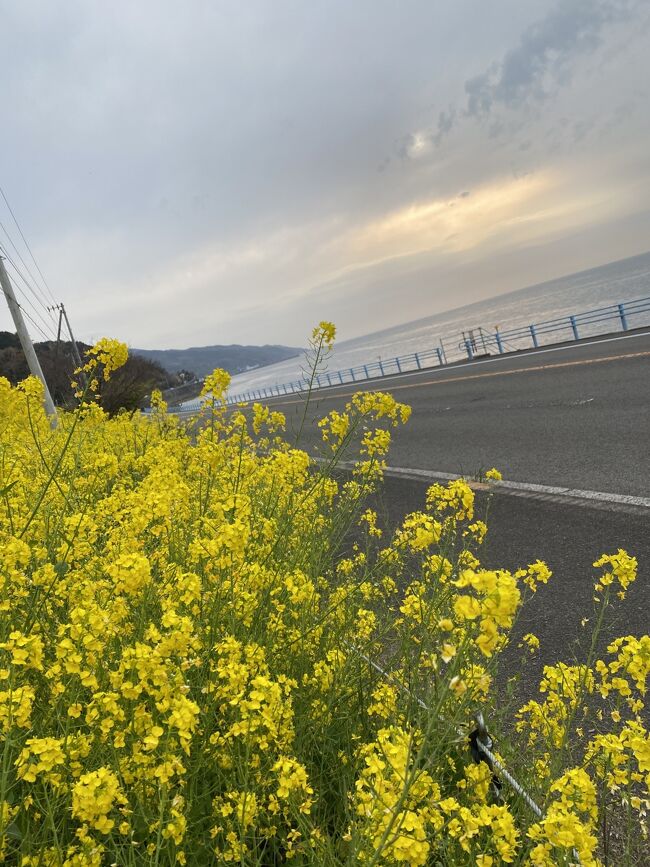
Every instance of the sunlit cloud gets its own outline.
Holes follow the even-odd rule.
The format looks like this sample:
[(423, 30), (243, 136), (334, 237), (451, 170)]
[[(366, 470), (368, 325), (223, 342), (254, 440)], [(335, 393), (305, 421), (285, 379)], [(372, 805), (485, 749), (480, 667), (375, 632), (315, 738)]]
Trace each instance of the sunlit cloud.
[[(176, 346), (220, 342), (301, 342), (316, 318), (334, 318), (345, 338), (555, 276), (647, 250), (650, 193), (647, 30), (650, 13), (644, 0), (537, 0), (500, 9), (484, 3), (442, 3), (378, 4), (372, 1), (299, 4), (290, 17), (261, 0), (245, 4), (199, 4), (192, 17), (170, 0), (141, 0), (135, 13), (65, 0), (52, 12), (45, 0), (26, 0), (7, 9), (7, 113), (13, 118), (2, 141), (10, 176), (1, 178), (57, 296), (64, 300), (81, 338), (110, 332), (138, 346)], [(399, 290), (399, 310), (391, 300)]]

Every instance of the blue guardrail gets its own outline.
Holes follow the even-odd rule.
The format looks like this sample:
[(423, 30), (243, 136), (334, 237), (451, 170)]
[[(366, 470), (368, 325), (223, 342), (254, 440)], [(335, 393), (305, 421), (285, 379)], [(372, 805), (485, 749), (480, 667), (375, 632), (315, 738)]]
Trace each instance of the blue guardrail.
[[(366, 363), (353, 367), (322, 373), (315, 378), (311, 388), (322, 388), (373, 379), (404, 372), (443, 366), (459, 361), (535, 348), (551, 342), (572, 342), (583, 338), (616, 330), (625, 331), (639, 323), (638, 316), (650, 312), (650, 296), (508, 330), (476, 328), (455, 336), (441, 339), (440, 345), (424, 351)], [(304, 393), (310, 386), (305, 378), (227, 396), (227, 404), (247, 403), (295, 393)], [(200, 409), (201, 401), (197, 398), (172, 411), (178, 414), (193, 413)]]

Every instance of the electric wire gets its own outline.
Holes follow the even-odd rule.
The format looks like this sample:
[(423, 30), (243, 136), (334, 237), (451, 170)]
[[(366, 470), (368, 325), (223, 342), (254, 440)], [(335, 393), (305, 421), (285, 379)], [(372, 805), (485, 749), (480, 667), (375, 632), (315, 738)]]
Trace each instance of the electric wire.
[[(56, 340), (56, 336), (52, 322), (48, 322), (39, 311), (29, 297), (14, 279), (14, 288), (20, 293), (24, 300), (31, 308), (40, 321), (43, 327), (38, 330), (44, 335), (43, 328), (49, 331), (51, 336), (46, 336), (45, 340)], [(11, 258), (7, 255), (7, 251), (0, 244), (0, 251), (6, 259), (9, 265), (19, 279), (21, 279), (29, 289), (29, 285), (22, 273)], [(48, 310), (48, 315), (52, 318), (51, 314)], [(24, 311), (24, 305), (20, 305)], [(32, 317), (29, 318), (33, 321)]]
[(49, 342), (51, 338), (49, 338), (38, 324), (19, 302), (19, 306), (23, 314), (31, 323), (35, 329), (39, 332), (46, 342)]
[[(47, 342), (48, 338), (41, 328), (30, 315), (27, 310), (23, 307), (17, 299), (13, 299), (23, 315), (27, 318), (45, 339)], [(4, 295), (8, 302), (11, 302), (12, 300), (5, 290), (1, 289)]]
[(42, 305), (47, 308), (49, 303), (48, 300), (38, 285), (38, 282), (25, 261), (7, 229), (2, 221), (0, 219), (0, 227), (21, 262), (34, 284), (35, 288), (31, 290), (39, 300)]
[(0, 188), (0, 192), (26, 247), (48, 293), (54, 305), (56, 303), (53, 294), (29, 245), (11, 206), (9, 203), (1, 185)]
[[(38, 304), (43, 308), (53, 325), (54, 325), (56, 321), (52, 314), (52, 308), (45, 305), (34, 291), (32, 286), (29, 281), (20, 268), (8, 253), (7, 249), (0, 244), (0, 251), (12, 268), (17, 276), (31, 293)], [(30, 301), (30, 306), (35, 310), (34, 304)], [(43, 318), (41, 315), (41, 321)]]
[[(41, 318), (39, 323), (34, 316), (39, 316), (35, 310), (33, 314), (26, 309), (25, 305), (16, 298), (16, 302), (21, 310), (38, 329), (39, 333), (43, 336), (44, 340), (48, 342), (52, 342), (56, 339), (48, 329), (46, 324)], [(29, 299), (27, 299), (21, 291), (19, 287), (16, 287), (21, 294), (22, 298), (29, 304)]]

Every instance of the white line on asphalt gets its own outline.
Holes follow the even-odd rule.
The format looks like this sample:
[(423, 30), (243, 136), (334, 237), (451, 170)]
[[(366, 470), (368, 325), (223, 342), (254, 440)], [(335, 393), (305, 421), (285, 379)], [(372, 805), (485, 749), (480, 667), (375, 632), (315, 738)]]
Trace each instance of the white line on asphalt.
[[(458, 369), (464, 370), (469, 367), (486, 365), (492, 363), (524, 358), (559, 351), (567, 351), (628, 339), (650, 337), (650, 330), (638, 333), (616, 335), (611, 337), (575, 343), (569, 342), (555, 346), (532, 350), (507, 352), (490, 358), (473, 361), (459, 362), (412, 371), (389, 375), (322, 386), (314, 390), (314, 394), (321, 392), (330, 393), (337, 390), (354, 385), (363, 385), (367, 383), (386, 382), (397, 380), (403, 382), (409, 378), (448, 372)], [(285, 392), (287, 393), (259, 398), (265, 401), (280, 401), (286, 403), (285, 398), (303, 394), (303, 392)], [(182, 403), (178, 410), (171, 410), (175, 414), (194, 414), (198, 409), (184, 409)], [(243, 403), (251, 403), (242, 399)]]
[[(363, 384), (368, 381), (379, 380), (383, 382), (397, 379), (402, 381), (409, 377), (448, 371), (452, 369), (461, 367), (465, 369), (469, 367), (486, 365), (491, 363), (519, 358), (523, 358), (552, 352), (573, 350), (600, 344), (642, 337), (650, 337), (650, 331), (633, 334), (623, 334), (601, 339), (596, 339), (583, 342), (569, 342), (555, 346), (533, 350), (517, 351), (508, 352), (485, 359), (470, 361), (453, 362), (447, 365), (438, 366), (425, 368), (418, 370), (372, 378), (368, 380), (359, 380), (346, 382), (342, 384), (332, 384), (331, 388), (338, 388), (355, 384)], [(326, 390), (331, 386), (322, 386), (319, 390)], [(279, 397), (290, 396), (290, 392), (288, 395), (280, 395)], [(390, 363), (390, 359), (386, 359), (386, 363)], [(347, 372), (342, 367), (342, 372)], [(332, 375), (337, 372), (332, 371)]]
[[(490, 482), (489, 487), (495, 490), (511, 490), (525, 493), (550, 495), (575, 499), (581, 499), (623, 505), (629, 505), (650, 508), (650, 498), (628, 495), (571, 488), (503, 480), (499, 482)], [(386, 476), (399, 477), (438, 481), (450, 481), (465, 478), (471, 486), (485, 488), (486, 484), (473, 482), (462, 475), (430, 470), (389, 466), (384, 471)], [(351, 468), (353, 464), (346, 462), (338, 465), (346, 469)]]

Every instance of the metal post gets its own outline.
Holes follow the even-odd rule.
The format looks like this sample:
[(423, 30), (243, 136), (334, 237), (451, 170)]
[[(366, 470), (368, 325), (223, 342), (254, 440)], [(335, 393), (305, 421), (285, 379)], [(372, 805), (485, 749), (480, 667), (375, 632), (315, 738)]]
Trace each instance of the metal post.
[(328, 384), (329, 385), (331, 386), (332, 385), (331, 378), (329, 373), (326, 373), (326, 376)]
[(443, 359), (443, 363), (445, 364), (449, 363), (447, 361), (446, 352), (444, 346), (443, 340), (444, 339), (440, 338), (440, 347), (442, 354)]
[(381, 374), (383, 377), (384, 373), (384, 369), (381, 358), (379, 358), (378, 361), (380, 369)]
[(397, 366), (398, 372), (402, 372), (402, 369), (400, 363), (399, 357), (396, 357), (395, 360)]
[(534, 348), (538, 348), (539, 345), (536, 332), (535, 327), (532, 323), (529, 327), (529, 328), (533, 343)]
[(343, 382), (342, 373), (340, 369), (338, 372), (338, 374), (340, 383), (343, 384)]
[(498, 349), (499, 353), (503, 354), (504, 350), (502, 338), (498, 328), (495, 328), (495, 336)]
[(57, 427), (58, 421), (56, 409), (29, 334), (25, 325), (21, 309), (16, 299), (12, 285), (4, 265), (4, 258), (0, 255), (0, 285), (5, 295), (10, 312), (31, 374), (40, 380), (44, 387), (44, 406), (46, 414), (50, 417), (50, 423), (53, 428)]
[(624, 304), (618, 304), (618, 309), (621, 321), (622, 329), (627, 332), (628, 326), (626, 317)]
[(356, 379), (353, 368), (350, 368), (350, 371), (349, 371), (352, 378), (352, 381), (355, 382), (356, 380)]
[(364, 363), (363, 368), (367, 379), (371, 378), (370, 377), (370, 376), (367, 365), (365, 364)]
[(438, 359), (439, 365), (441, 366), (443, 365), (443, 361), (441, 349), (438, 347), (436, 347), (436, 351)]
[(569, 318), (574, 337), (575, 341), (579, 339), (579, 335), (577, 325), (576, 317), (572, 315)]
[[(55, 350), (55, 358), (59, 359), (58, 358), (59, 348), (60, 344), (61, 330), (62, 325), (63, 311), (61, 306), (59, 306), (59, 313), (57, 333), (57, 338)], [(47, 309), (51, 311), (58, 308), (55, 307), (50, 308)]]
[(73, 335), (68, 317), (63, 303), (61, 303), (60, 307), (66, 323), (72, 346), (73, 355), (78, 368), (82, 368), (82, 361), (76, 341)]
[(468, 355), (468, 359), (471, 360), (473, 359), (473, 355), (471, 343), (468, 339), (465, 339), (465, 347)]
[[(418, 352), (414, 353), (414, 356), (418, 370), (421, 369), (421, 365), (420, 360)], [(440, 357), (440, 352), (438, 349), (438, 354)]]

